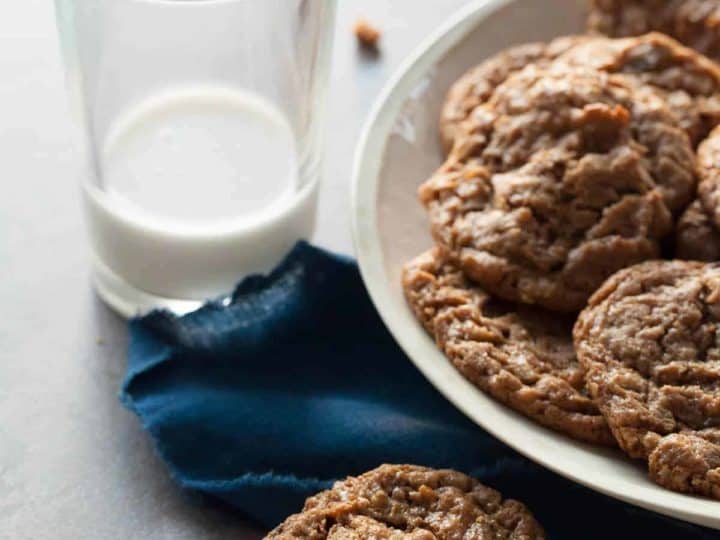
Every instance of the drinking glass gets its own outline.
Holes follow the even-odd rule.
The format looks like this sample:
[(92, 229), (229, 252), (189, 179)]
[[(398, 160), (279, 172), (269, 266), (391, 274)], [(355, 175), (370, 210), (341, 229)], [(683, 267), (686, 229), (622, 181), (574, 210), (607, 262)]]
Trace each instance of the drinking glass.
[(312, 235), (320, 170), (322, 114), (335, 11), (335, 0), (55, 0), (72, 110), (77, 119), (82, 193), (92, 252), (94, 284), (102, 299), (127, 317), (157, 306), (181, 312), (195, 308), (202, 301), (228, 293), (243, 275), (271, 270), (296, 241)]

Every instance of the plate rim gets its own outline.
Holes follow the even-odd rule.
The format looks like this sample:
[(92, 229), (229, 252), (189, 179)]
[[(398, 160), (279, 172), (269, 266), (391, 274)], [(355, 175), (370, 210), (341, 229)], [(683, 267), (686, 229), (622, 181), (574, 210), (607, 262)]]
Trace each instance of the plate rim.
[[(649, 486), (635, 486), (635, 492), (619, 489), (631, 487), (629, 482), (623, 482), (614, 489), (601, 479), (601, 475), (584, 469), (576, 462), (562, 467), (532, 446), (523, 446), (507, 431), (517, 431), (530, 421), (485, 395), (452, 368), (454, 375), (439, 367), (438, 356), (447, 369), (450, 364), (410, 314), (412, 324), (408, 324), (409, 308), (395, 306), (386, 276), (377, 214), (378, 180), (387, 140), (398, 114), (412, 91), (435, 64), (472, 31), (485, 18), (517, 0), (472, 0), (449, 17), (411, 52), (382, 88), (361, 131), (353, 161), (351, 184), (351, 220), (353, 240), (361, 276), (381, 319), (410, 360), (439, 392), (473, 422), (527, 458), (568, 479), (611, 497), (652, 511), (715, 529), (720, 529), (720, 503), (710, 499), (663, 490), (662, 495), (674, 505), (655, 500), (659, 487), (647, 481)], [(473, 394), (496, 413), (518, 424), (510, 429), (485, 422), (459, 394)], [(543, 439), (565, 438), (537, 425)], [(708, 507), (715, 512), (715, 517), (702, 509)], [(429, 359), (420, 361), (420, 355), (426, 355)], [(591, 449), (590, 445), (573, 443)], [(428, 350), (429, 341), (433, 352)]]

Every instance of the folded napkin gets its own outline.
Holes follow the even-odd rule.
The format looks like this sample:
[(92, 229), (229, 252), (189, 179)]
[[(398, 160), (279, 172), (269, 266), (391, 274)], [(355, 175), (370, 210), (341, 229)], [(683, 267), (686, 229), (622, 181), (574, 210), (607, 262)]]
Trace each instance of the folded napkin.
[(354, 262), (300, 242), (271, 275), (249, 277), (237, 286), (229, 304), (211, 303), (181, 318), (160, 310), (132, 321), (128, 371), (120, 394), (124, 404), (138, 415), (175, 480), (183, 487), (221, 499), (268, 529), (301, 509), (304, 499), (342, 477), (361, 473), (383, 463), (407, 463), (458, 469), (527, 504), (553, 539), (605, 539), (609, 537), (716, 539), (719, 533), (641, 510), (587, 490), (531, 463), (483, 431), (450, 405), (421, 375), (393, 341), (370, 302)]

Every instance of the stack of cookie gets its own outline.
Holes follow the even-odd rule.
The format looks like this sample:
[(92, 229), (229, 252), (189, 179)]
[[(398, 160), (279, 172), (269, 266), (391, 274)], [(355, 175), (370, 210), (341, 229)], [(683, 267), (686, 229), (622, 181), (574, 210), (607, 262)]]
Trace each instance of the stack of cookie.
[(720, 156), (720, 122), (720, 66), (662, 33), (617, 39), (599, 36), (563, 37), (546, 44), (525, 45), (506, 50), (467, 72), (450, 90), (442, 112), (440, 132), (447, 160), (418, 190), (428, 213), (436, 246), (407, 264), (402, 281), (410, 307), (447, 357), (464, 376), (491, 396), (543, 425), (589, 443), (618, 446), (630, 456), (648, 460), (652, 479), (667, 488), (720, 498), (720, 264), (667, 259), (678, 257), (707, 261), (720, 259)]

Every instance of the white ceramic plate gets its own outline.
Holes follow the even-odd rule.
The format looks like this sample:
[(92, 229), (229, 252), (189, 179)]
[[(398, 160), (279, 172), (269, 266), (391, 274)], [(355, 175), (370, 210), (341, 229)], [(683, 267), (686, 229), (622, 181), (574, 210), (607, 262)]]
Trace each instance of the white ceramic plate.
[(417, 199), (416, 188), (442, 161), (437, 132), (437, 120), (442, 100), (449, 85), (466, 69), (499, 50), (513, 44), (582, 32), (585, 17), (584, 0), (487, 0), (473, 2), (452, 17), (415, 52), (386, 88), (374, 109), (364, 132), (355, 161), (353, 196), (353, 225), (357, 254), (365, 283), (385, 323), (408, 355), (429, 380), (466, 415), (495, 436), (531, 459), (560, 474), (600, 492), (648, 509), (720, 530), (720, 502), (667, 491), (648, 480), (645, 465), (629, 461), (618, 451), (604, 449), (580, 443), (541, 427), (487, 397), (462, 377), (444, 357), (414, 318), (404, 300), (400, 285), (401, 265), (431, 245), (426, 216)]

